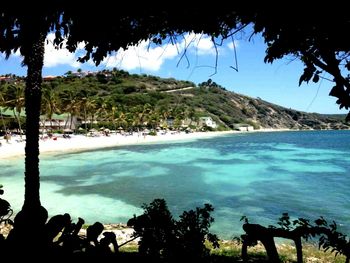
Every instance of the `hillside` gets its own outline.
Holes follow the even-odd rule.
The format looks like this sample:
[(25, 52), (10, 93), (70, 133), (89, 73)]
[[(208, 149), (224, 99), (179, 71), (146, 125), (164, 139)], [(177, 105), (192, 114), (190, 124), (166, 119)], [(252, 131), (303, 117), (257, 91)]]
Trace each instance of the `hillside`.
[(179, 92), (179, 96), (193, 96), (190, 103), (194, 102), (199, 109), (208, 113), (222, 123), (230, 127), (236, 123), (246, 123), (251, 124), (255, 127), (259, 126), (262, 128), (279, 128), (302, 129), (346, 129), (350, 126), (344, 123), (345, 115), (341, 119), (338, 117), (324, 115), (313, 113), (312, 114), (289, 109), (258, 99), (253, 98), (232, 92), (213, 87), (208, 87), (203, 90), (202, 88)]
[[(188, 81), (180, 81), (172, 78), (166, 79), (154, 76), (130, 74), (126, 71), (113, 69), (113, 71), (91, 72), (67, 72), (65, 76), (59, 77), (45, 77), (43, 85), (43, 109), (55, 109), (55, 113), (69, 112), (81, 118), (90, 118), (105, 122), (110, 120), (118, 122), (118, 126), (131, 126), (147, 124), (153, 126), (165, 118), (172, 118), (176, 120), (190, 119), (194, 121), (200, 117), (210, 116), (220, 125), (219, 129), (231, 129), (238, 124), (248, 124), (258, 128), (320, 129), (348, 129), (350, 125), (345, 123), (345, 115), (328, 115), (302, 112), (282, 107), (257, 98), (253, 98), (230, 91), (209, 80), (198, 85)], [(6, 91), (6, 83), (1, 83), (0, 87)]]

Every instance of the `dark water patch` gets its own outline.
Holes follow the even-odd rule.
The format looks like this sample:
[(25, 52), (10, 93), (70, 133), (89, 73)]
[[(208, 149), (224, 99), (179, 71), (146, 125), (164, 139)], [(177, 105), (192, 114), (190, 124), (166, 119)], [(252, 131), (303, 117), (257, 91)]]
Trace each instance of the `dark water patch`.
[[(243, 206), (255, 205), (260, 207), (262, 212), (257, 212), (256, 216), (272, 218), (278, 218), (282, 212), (288, 212), (293, 217), (301, 217), (313, 220), (317, 219), (319, 216), (323, 216), (329, 220), (336, 220), (339, 224), (343, 225), (343, 229), (348, 233), (350, 229), (349, 221), (350, 215), (350, 211), (348, 206), (348, 202), (343, 202), (342, 196), (339, 196), (328, 189), (321, 189), (325, 184), (313, 184), (313, 188), (305, 182), (301, 181), (295, 185), (272, 181), (262, 181), (249, 185), (253, 190), (255, 198), (252, 200), (246, 202), (242, 202)], [(304, 195), (307, 191), (308, 195)], [(257, 204), (256, 200), (260, 200)]]
[(196, 164), (203, 164), (222, 165), (242, 164), (249, 164), (253, 162), (254, 162), (254, 160), (250, 160), (247, 158), (235, 158), (224, 160), (226, 159), (222, 159), (216, 158), (218, 159), (202, 158), (198, 158), (195, 163)]
[(202, 181), (200, 175), (194, 174), (184, 177), (183, 175), (171, 174), (167, 177), (162, 176), (144, 177), (139, 177), (129, 176), (116, 178), (111, 182), (89, 186), (68, 186), (59, 191), (61, 193), (65, 195), (85, 195), (94, 194), (119, 200), (137, 207), (139, 207), (144, 203), (148, 203), (157, 198), (165, 198), (171, 207), (176, 207), (175, 212), (179, 213), (186, 209), (193, 208), (194, 205), (201, 205), (211, 200), (215, 199), (216, 194), (211, 192), (209, 186)]

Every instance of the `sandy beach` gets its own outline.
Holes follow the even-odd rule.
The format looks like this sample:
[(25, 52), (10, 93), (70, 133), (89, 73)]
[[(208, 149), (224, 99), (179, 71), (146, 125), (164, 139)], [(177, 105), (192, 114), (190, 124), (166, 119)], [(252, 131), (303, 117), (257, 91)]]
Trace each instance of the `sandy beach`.
[[(70, 138), (64, 138), (63, 135), (54, 135), (53, 138), (40, 139), (39, 142), (40, 150), (40, 154), (53, 154), (67, 152), (73, 152), (96, 149), (120, 146), (140, 144), (145, 144), (165, 142), (189, 140), (215, 137), (230, 134), (244, 134), (258, 132), (266, 132), (291, 131), (288, 129), (260, 129), (253, 131), (246, 132), (238, 131), (233, 131), (199, 132), (188, 133), (182, 132), (169, 132), (166, 134), (161, 134), (154, 136), (148, 135), (144, 136), (139, 133), (134, 133), (133, 135), (111, 134), (108, 136), (101, 135), (93, 137), (82, 135), (70, 135)], [(7, 143), (2, 137), (0, 140), (0, 159), (17, 158), (24, 157), (25, 140), (21, 141), (19, 136), (15, 136)]]
[[(154, 136), (149, 135), (145, 136), (137, 133), (130, 135), (112, 134), (108, 136), (101, 135), (96, 137), (90, 137), (83, 135), (71, 135), (70, 138), (65, 138), (61, 135), (55, 135), (52, 137), (57, 139), (40, 139), (39, 143), (40, 147), (40, 154), (52, 154), (66, 152), (72, 152), (112, 147), (128, 145), (143, 144), (176, 141), (190, 140), (194, 139), (207, 138), (240, 132), (236, 131), (226, 131), (224, 132), (209, 132), (179, 133), (170, 133)], [(12, 139), (7, 143), (4, 139), (0, 139), (1, 146), (0, 147), (0, 159), (15, 158), (19, 158), (24, 156), (25, 141), (20, 140), (19, 136), (10, 138)]]

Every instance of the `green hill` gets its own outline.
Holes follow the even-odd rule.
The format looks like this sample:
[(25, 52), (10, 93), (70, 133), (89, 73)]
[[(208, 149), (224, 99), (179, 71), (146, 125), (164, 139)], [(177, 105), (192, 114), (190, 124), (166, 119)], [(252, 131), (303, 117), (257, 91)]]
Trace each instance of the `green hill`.
[[(119, 126), (158, 126), (164, 119), (171, 118), (180, 123), (187, 119), (194, 123), (201, 117), (209, 116), (219, 124), (219, 129), (231, 129), (238, 124), (246, 124), (251, 125), (255, 128), (323, 129), (348, 129), (350, 125), (345, 123), (345, 115), (330, 115), (302, 112), (282, 107), (257, 98), (253, 98), (230, 91), (209, 80), (198, 85), (188, 81), (182, 81), (171, 78), (166, 79), (154, 76), (131, 74), (125, 71), (115, 69), (111, 71), (91, 72), (67, 72), (63, 77), (44, 77), (43, 86), (43, 113), (49, 116), (48, 112), (57, 113), (69, 113), (83, 119), (92, 119), (102, 122), (115, 122)], [(0, 83), (4, 95), (13, 83)], [(16, 85), (24, 85), (23, 80), (19, 80)]]

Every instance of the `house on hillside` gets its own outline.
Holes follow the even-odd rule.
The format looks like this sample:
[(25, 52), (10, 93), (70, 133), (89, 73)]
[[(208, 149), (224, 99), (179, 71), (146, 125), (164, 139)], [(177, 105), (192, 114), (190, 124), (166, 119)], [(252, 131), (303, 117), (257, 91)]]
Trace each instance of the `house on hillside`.
[(0, 76), (0, 82), (3, 83), (13, 83), (17, 80), (12, 76)]
[(211, 117), (207, 116), (209, 117), (200, 117), (199, 120), (199, 126), (205, 126), (215, 129), (219, 126), (217, 124)]
[(43, 81), (47, 82), (52, 81), (58, 78), (58, 76), (48, 75), (49, 76), (45, 76), (43, 77)]

